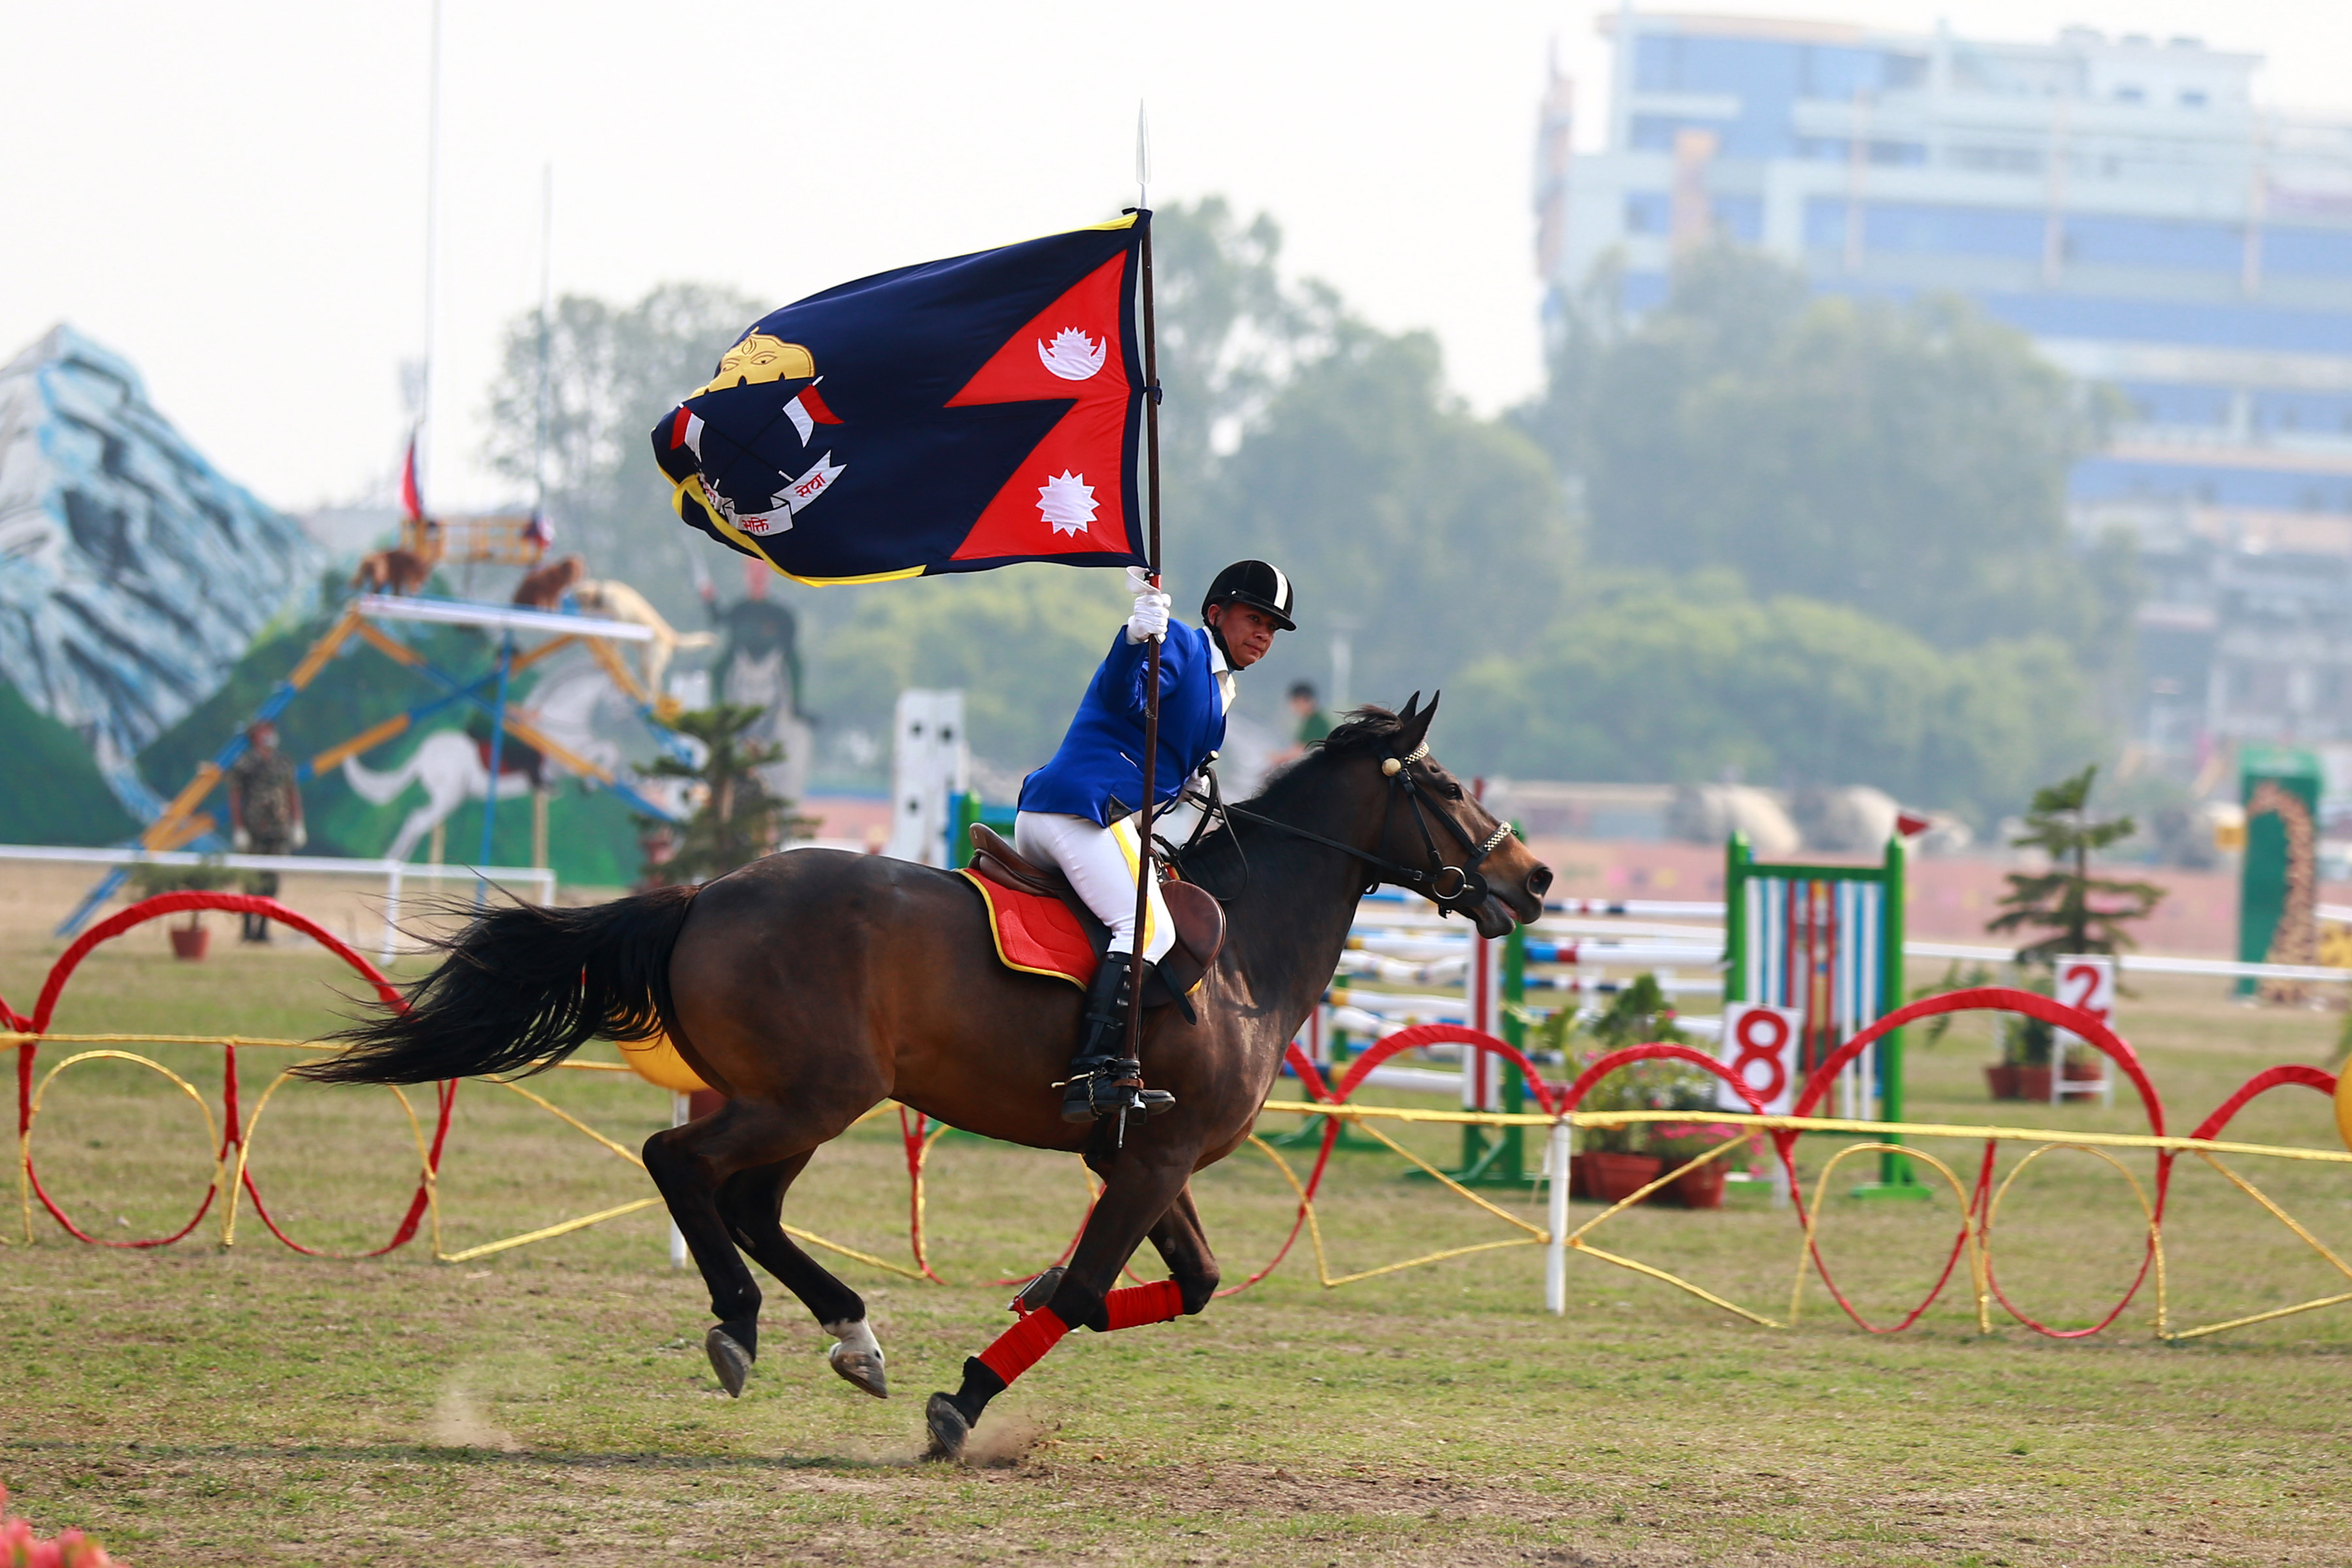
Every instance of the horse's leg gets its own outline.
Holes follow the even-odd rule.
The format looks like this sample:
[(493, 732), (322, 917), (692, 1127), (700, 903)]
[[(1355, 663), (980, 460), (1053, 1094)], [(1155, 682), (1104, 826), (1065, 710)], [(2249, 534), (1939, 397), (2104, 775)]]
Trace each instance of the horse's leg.
[(735, 1244), (793, 1293), (808, 1308), (820, 1326), (837, 1340), (828, 1353), (829, 1363), (840, 1376), (877, 1398), (888, 1397), (883, 1352), (868, 1325), (863, 1299), (793, 1243), (781, 1226), (781, 1208), (786, 1190), (813, 1157), (813, 1150), (772, 1165), (740, 1172), (722, 1184), (718, 1198), (719, 1212)]
[(1183, 1194), (1197, 1149), (1153, 1149), (1131, 1145), (1105, 1170), (1106, 1186), (1087, 1223), (1076, 1248), (1045, 1307), (1029, 1312), (978, 1356), (966, 1359), (961, 1388), (955, 1394), (934, 1394), (927, 1404), (926, 1415), (936, 1457), (955, 1458), (987, 1404), (1049, 1351), (1070, 1328), (1086, 1327), (1099, 1332), (1172, 1320), (1185, 1311), (1183, 1289), (1171, 1279), (1121, 1290), (1110, 1289), (1120, 1269), (1147, 1235), (1158, 1228)]
[(722, 1185), (740, 1171), (778, 1163), (810, 1152), (796, 1121), (780, 1106), (731, 1098), (711, 1117), (654, 1133), (642, 1149), (646, 1168), (662, 1194), (709, 1289), (712, 1311), (719, 1321), (706, 1335), (706, 1349), (719, 1379), (737, 1397), (757, 1352), (757, 1319), (762, 1295), (733, 1243), (718, 1198)]
[(385, 853), (385, 859), (395, 862), (404, 862), (417, 841), (447, 815), (438, 809), (438, 800), (428, 799), (427, 804), (418, 806), (405, 818), (392, 845)]
[[(1171, 1271), (1185, 1314), (1198, 1314), (1213, 1298), (1222, 1276), (1207, 1242), (1188, 1184), (1147, 1236)], [(1033, 1310), (1050, 1302), (1067, 1269), (1056, 1265), (1037, 1277), (1020, 1293), (1018, 1310)], [(1097, 1163), (1089, 1156), (1089, 1165)]]
[(1213, 1300), (1221, 1279), (1219, 1268), (1206, 1240), (1188, 1184), (1148, 1236), (1167, 1266), (1181, 1293), (1181, 1310), (1186, 1314), (1198, 1314)]

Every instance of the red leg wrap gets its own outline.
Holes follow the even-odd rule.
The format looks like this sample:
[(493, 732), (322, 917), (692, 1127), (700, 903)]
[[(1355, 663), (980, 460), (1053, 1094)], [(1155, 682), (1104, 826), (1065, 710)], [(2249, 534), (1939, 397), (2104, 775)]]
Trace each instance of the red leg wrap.
[(1008, 1385), (1036, 1363), (1068, 1331), (1066, 1326), (1049, 1307), (1027, 1314), (1000, 1336), (977, 1358)]
[(1112, 1290), (1103, 1299), (1109, 1331), (1172, 1321), (1183, 1313), (1181, 1288), (1172, 1279), (1144, 1285)]

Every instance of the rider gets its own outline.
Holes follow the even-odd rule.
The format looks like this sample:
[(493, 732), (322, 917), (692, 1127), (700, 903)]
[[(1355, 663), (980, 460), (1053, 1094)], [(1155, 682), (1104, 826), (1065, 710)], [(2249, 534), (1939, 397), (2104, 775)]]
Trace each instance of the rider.
[[(1277, 630), (1295, 630), (1290, 579), (1265, 562), (1247, 559), (1220, 571), (1202, 600), (1201, 629), (1170, 621), (1170, 596), (1153, 587), (1140, 567), (1128, 568), (1134, 611), (1095, 675), (1059, 750), (1049, 763), (1023, 781), (1013, 846), (1025, 859), (1058, 868), (1110, 932), (1108, 953), (1089, 985), (1061, 1111), (1065, 1121), (1087, 1123), (1119, 1109), (1164, 1110), (1140, 1098), (1140, 1064), (1125, 1055), (1129, 956), (1135, 950), (1136, 889), (1141, 845), (1134, 815), (1141, 799), (1146, 642), (1162, 642), (1158, 755), (1153, 775), (1154, 812), (1169, 805), (1218, 752), (1234, 693), (1234, 674), (1263, 658)], [(1173, 931), (1154, 884), (1142, 942), (1147, 971), (1173, 946)]]

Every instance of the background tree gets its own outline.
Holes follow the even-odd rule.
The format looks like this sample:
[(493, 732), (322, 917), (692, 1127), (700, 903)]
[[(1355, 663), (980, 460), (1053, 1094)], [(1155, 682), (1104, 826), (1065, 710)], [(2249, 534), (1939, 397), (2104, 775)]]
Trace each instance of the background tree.
[(1444, 389), (1437, 344), (1428, 333), (1387, 334), (1355, 322), (1341, 322), (1326, 352), (1297, 366), (1214, 474), (1205, 506), (1171, 531), (1171, 564), (1185, 583), (1200, 584), (1228, 560), (1255, 555), (1274, 561), (1297, 581), (1307, 635), (1277, 645), (1262, 686), (1323, 673), (1328, 633), (1342, 617), (1356, 623), (1356, 699), (1401, 703), (1409, 689), (1438, 687), (1470, 660), (1516, 648), (1556, 614), (1575, 551), (1570, 516), (1557, 477), (1534, 444), (1506, 422), (1479, 419)]
[[(1634, 319), (1609, 260), (1576, 299), (1555, 301), (1548, 394), (1504, 419), (1481, 418), (1447, 390), (1434, 339), (1368, 324), (1328, 286), (1283, 277), (1279, 226), (1213, 197), (1156, 214), (1165, 520), (1174, 591), (1188, 612), (1211, 572), (1245, 554), (1275, 559), (1298, 579), (1303, 624), (1244, 686), (1243, 717), (1279, 726), (1279, 689), (1297, 677), (1328, 684), (1330, 634), (1353, 622), (1356, 700), (1397, 700), (1414, 687), (1452, 687), (1442, 745), (1467, 771), (1682, 784), (1738, 773), (1765, 784), (1872, 784), (1908, 802), (1995, 819), (2069, 760), (2095, 753), (2123, 710), (2137, 573), (2126, 541), (2072, 546), (2063, 525), (2065, 466), (2096, 431), (2101, 406), (2034, 356), (2027, 342), (1955, 300), (1902, 305), (1813, 297), (1801, 274), (1754, 254), (1712, 247), (1679, 261), (1670, 299)], [(1015, 776), (1046, 757), (1120, 616), (1114, 574), (1038, 565), (949, 582), (771, 590), (798, 614), (828, 782), (879, 779), (896, 692), (907, 686), (962, 686), (976, 755)], [(698, 624), (694, 565), (728, 589), (735, 562), (677, 523), (644, 445), (651, 424), (766, 306), (715, 289), (670, 284), (625, 307), (568, 296), (555, 311), (551, 479), (559, 524), (599, 572), (631, 578), (682, 626)], [(527, 479), (537, 397), (538, 322), (515, 321), (495, 403), (501, 472)]]
[(792, 813), (793, 803), (769, 792), (757, 770), (782, 758), (782, 746), (746, 742), (745, 732), (766, 716), (758, 705), (720, 704), (677, 714), (671, 727), (699, 742), (705, 752), (700, 763), (688, 763), (664, 754), (644, 770), (652, 775), (695, 780), (699, 798), (688, 821), (669, 839), (673, 847), (656, 868), (666, 881), (701, 882), (723, 876), (775, 849), (785, 834), (808, 831), (814, 822)]
[(1546, 433), (1555, 458), (1584, 482), (1593, 555), (1603, 563), (1680, 572), (1727, 567), (1760, 596), (1792, 595), (1860, 607), (1947, 648), (2043, 632), (2090, 647), (2108, 611), (2079, 612), (2099, 597), (2068, 545), (2064, 508), (2067, 466), (2096, 439), (2107, 401), (2084, 393), (2034, 352), (2029, 340), (1957, 298), (1927, 296), (1909, 304), (1810, 295), (1802, 274), (1759, 253), (1721, 245), (1680, 261), (1668, 300), (1630, 329), (1612, 331), (1589, 324), (1601, 302), (1587, 291), (1554, 358), (1553, 393), (1525, 421)]
[(1731, 573), (1698, 573), (1677, 579), (1655, 573), (1591, 575), (1559, 604), (1549, 627), (1521, 651), (1483, 659), (1460, 674), (1447, 698), (1446, 724), (1477, 739), (1480, 765), (1517, 776), (1628, 782), (1703, 782), (1731, 776), (1785, 788), (1869, 783), (1908, 803), (1990, 819), (2009, 809), (2055, 766), (2098, 745), (2087, 685), (2070, 649), (2055, 637), (2000, 642), (1957, 653), (1940, 652), (1915, 635), (1849, 607), (1798, 599), (1752, 600)]
[(2050, 870), (2037, 874), (2009, 873), (2010, 890), (2000, 902), (2005, 912), (1988, 923), (1988, 932), (2003, 933), (2039, 929), (2050, 933), (2020, 948), (2015, 956), (2019, 963), (2048, 964), (2063, 954), (2115, 953), (2137, 944), (2126, 927), (2153, 912), (2167, 890), (2152, 883), (2096, 878), (2089, 873), (2090, 854), (2130, 837), (2137, 828), (2129, 816), (2101, 819), (2089, 814), (2088, 800), (2097, 768), (2094, 764), (2058, 783), (2037, 790), (2025, 820), (2026, 831), (2011, 841), (2015, 847), (2042, 849), (2050, 858)]
[[(688, 552), (712, 548), (677, 522), (669, 504), (668, 486), (650, 457), (649, 432), (665, 411), (709, 379), (725, 349), (770, 307), (722, 287), (668, 282), (627, 306), (572, 294), (555, 300), (548, 326), (549, 408), (543, 461), (550, 513), (559, 531), (559, 549), (583, 552), (594, 575), (621, 577), (641, 589), (671, 620), (689, 628), (702, 619), (694, 603)], [(499, 374), (489, 393), (490, 432), (487, 456), (492, 469), (521, 488), (532, 479), (539, 420), (541, 323), (536, 310), (515, 316), (506, 331)]]

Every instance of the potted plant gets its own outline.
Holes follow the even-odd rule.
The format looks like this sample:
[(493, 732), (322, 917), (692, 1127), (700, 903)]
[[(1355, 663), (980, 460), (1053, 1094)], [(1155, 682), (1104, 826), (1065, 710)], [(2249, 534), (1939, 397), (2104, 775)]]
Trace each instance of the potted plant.
[[(1653, 1151), (1660, 1157), (1663, 1170), (1675, 1170), (1720, 1146), (1741, 1137), (1741, 1130), (1727, 1123), (1654, 1123)], [(1685, 1208), (1719, 1209), (1734, 1155), (1726, 1153), (1675, 1176), (1672, 1190)]]
[[(1588, 1195), (1605, 1204), (1617, 1204), (1658, 1177), (1664, 1168), (1660, 1158), (1644, 1151), (1648, 1131), (1643, 1123), (1584, 1128), (1580, 1133), (1582, 1184)], [(1589, 1091), (1578, 1109), (1594, 1111), (1650, 1110), (1641, 1080), (1649, 1063), (1637, 1063), (1607, 1075)], [(1586, 1058), (1588, 1063), (1602, 1053), (1595, 1052)]]
[[(2039, 873), (2008, 873), (2009, 892), (2000, 900), (2003, 910), (1985, 929), (1996, 934), (2038, 930), (2045, 933), (2017, 950), (2014, 962), (2043, 972), (2027, 982), (2027, 989), (2052, 995), (2051, 967), (2063, 954), (2116, 954), (2136, 943), (2126, 927), (2150, 915), (2168, 891), (2154, 883), (2093, 877), (2088, 857), (2137, 831), (2130, 816), (2103, 818), (2091, 815), (2087, 802), (2097, 769), (2095, 764), (2057, 784), (2037, 790), (2025, 820), (2026, 831), (2011, 841), (2014, 847), (2039, 850), (2046, 857), (2048, 868)], [(1990, 1067), (1987, 1074), (1995, 1098), (2049, 1100), (2055, 1040), (2053, 1027), (2039, 1019), (2005, 1020), (2003, 1068), (2014, 1070), (2013, 1080)]]
[[(1986, 1069), (1993, 1099), (2047, 1102), (2050, 1099), (2052, 1063), (2054, 1046), (2054, 1027), (2042, 1019), (2004, 1015), (2001, 1021), (2002, 1063)], [(2027, 979), (2024, 988), (2046, 993), (2047, 981), (2039, 975)]]
[[(211, 891), (229, 885), (235, 875), (212, 858), (195, 865), (170, 865), (143, 862), (134, 867), (131, 882), (139, 900), (175, 891)], [(168, 932), (174, 956), (184, 961), (202, 961), (208, 952), (209, 931), (204, 922), (204, 910), (191, 909), (184, 924), (170, 927)]]
[[(1652, 1150), (1651, 1123), (1583, 1129), (1583, 1149), (1572, 1172), (1572, 1194), (1580, 1184), (1587, 1195), (1606, 1203), (1616, 1204), (1655, 1179), (1665, 1167), (1659, 1153)], [(1616, 1070), (1595, 1084), (1578, 1109), (1585, 1110), (1702, 1110), (1712, 1104), (1712, 1076), (1688, 1063), (1647, 1059)], [(1685, 1043), (1685, 1038), (1654, 974), (1643, 973), (1615, 995), (1595, 1017), (1574, 1032), (1591, 1046), (1580, 1058), (1586, 1066), (1623, 1047), (1643, 1043)], [(1559, 1026), (1563, 1037), (1572, 1026)]]
[(2064, 1052), (2062, 1060), (2062, 1074), (2065, 1081), (2074, 1083), (2095, 1083), (2105, 1077), (2105, 1067), (2095, 1050), (2078, 1042), (2076, 1047)]

